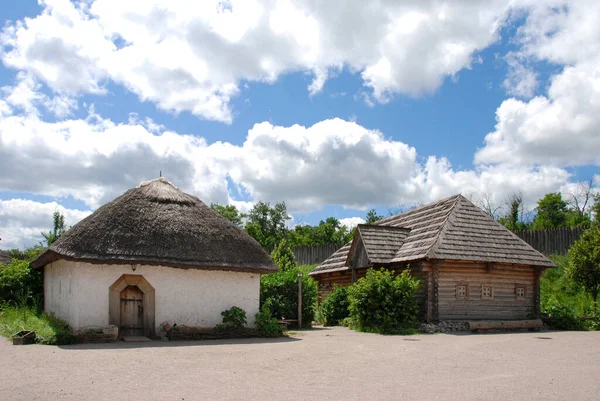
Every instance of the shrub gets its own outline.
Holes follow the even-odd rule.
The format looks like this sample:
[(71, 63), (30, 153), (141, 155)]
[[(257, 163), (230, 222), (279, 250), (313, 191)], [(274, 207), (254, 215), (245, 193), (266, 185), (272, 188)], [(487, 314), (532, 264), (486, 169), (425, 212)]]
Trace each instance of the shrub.
[(41, 274), (39, 271), (31, 269), (28, 262), (23, 260), (13, 259), (11, 263), (7, 265), (0, 265), (0, 302), (7, 302), (13, 305), (23, 305), (27, 304), (32, 305), (35, 298), (39, 299), (39, 297), (43, 292), (43, 284)]
[(319, 321), (325, 326), (340, 325), (340, 322), (349, 316), (349, 312), (348, 287), (335, 285), (333, 290), (325, 300), (319, 309), (320, 311)]
[(246, 312), (242, 309), (236, 306), (234, 306), (228, 310), (222, 311), (221, 314), (223, 317), (223, 322), (215, 327), (215, 331), (220, 332), (236, 332), (243, 331), (247, 323)]
[(394, 277), (394, 271), (369, 269), (365, 277), (360, 279), (348, 288), (350, 323), (352, 328), (362, 331), (386, 334), (403, 333), (412, 328), (416, 323), (416, 317), (418, 310), (418, 305), (414, 296), (420, 285), (418, 280), (411, 277), (409, 272), (405, 270), (399, 275)]
[(294, 320), (298, 318), (298, 274), (302, 272), (302, 288), (303, 292), (302, 301), (302, 318), (304, 327), (310, 327), (314, 317), (317, 294), (317, 284), (312, 278), (308, 276), (306, 268), (299, 267), (295, 267), (288, 270), (283, 270), (276, 273), (261, 276), (260, 297), (260, 302), (261, 308), (266, 305), (274, 317)]
[(575, 311), (564, 305), (553, 305), (541, 311), (547, 323), (551, 328), (558, 330), (586, 330), (585, 324)]
[(258, 332), (261, 337), (279, 337), (283, 335), (283, 328), (278, 323), (276, 318), (272, 316), (268, 304), (265, 304), (261, 309), (255, 316), (256, 323), (256, 327)]

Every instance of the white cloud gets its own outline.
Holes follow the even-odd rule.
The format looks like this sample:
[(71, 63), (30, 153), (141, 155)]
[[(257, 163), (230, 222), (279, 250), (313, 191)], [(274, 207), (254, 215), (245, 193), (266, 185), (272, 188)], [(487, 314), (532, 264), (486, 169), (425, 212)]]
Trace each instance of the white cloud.
[(446, 78), (454, 76), (477, 60), (474, 55), (498, 39), (498, 33), (510, 7), (505, 1), (461, 0), (448, 4), (430, 1), (378, 2), (348, 1), (342, 6), (334, 2), (250, 0), (231, 0), (226, 7), (218, 0), (202, 2), (145, 0), (97, 0), (86, 3), (72, 3), (67, 0), (40, 0), (44, 11), (38, 16), (5, 26), (1, 39), (4, 65), (30, 73), (61, 94), (104, 93), (107, 80), (118, 82), (144, 100), (155, 102), (160, 108), (174, 112), (189, 111), (203, 118), (227, 122), (232, 120), (230, 100), (239, 93), (240, 82), (251, 81), (273, 83), (283, 74), (294, 71), (308, 72), (315, 75), (307, 90), (311, 96), (321, 91), (331, 73), (345, 67), (360, 75), (376, 101), (385, 102), (396, 93), (418, 95), (436, 90)]
[(503, 82), (503, 86), (507, 91), (508, 94), (522, 98), (531, 98), (534, 94), (538, 86), (538, 73), (524, 65), (523, 62), (510, 53), (506, 58), (507, 63), (509, 67), (507, 78)]
[(47, 232), (52, 230), (52, 214), (57, 210), (65, 216), (65, 223), (68, 227), (73, 225), (89, 215), (92, 211), (85, 211), (68, 209), (54, 202), (44, 203), (21, 199), (13, 199), (9, 200), (0, 200), (0, 239), (1, 237), (0, 248), (4, 249), (29, 247), (40, 243), (43, 239), (41, 232)]
[(351, 217), (349, 218), (344, 218), (339, 220), (341, 225), (346, 227), (347, 229), (351, 230), (357, 226), (359, 224), (363, 224), (366, 222), (363, 218), (359, 217)]
[(598, 111), (600, 107), (600, 2), (583, 0), (576, 2), (559, 2), (530, 8), (525, 24), (519, 30), (518, 40), (522, 46), (518, 57), (533, 61), (543, 61), (563, 65), (564, 69), (552, 77), (546, 96), (536, 96), (528, 101), (506, 99), (496, 111), (496, 129), (485, 137), (485, 146), (475, 154), (475, 163), (496, 164), (505, 163), (525, 165), (541, 165), (548, 164), (557, 166), (600, 165), (600, 115)]

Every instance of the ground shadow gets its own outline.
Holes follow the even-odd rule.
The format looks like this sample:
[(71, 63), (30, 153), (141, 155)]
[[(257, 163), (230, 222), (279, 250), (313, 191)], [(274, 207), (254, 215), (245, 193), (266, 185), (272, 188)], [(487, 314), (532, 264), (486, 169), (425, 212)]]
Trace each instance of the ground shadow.
[(296, 338), (293, 336), (274, 338), (251, 338), (229, 339), (213, 339), (191, 340), (169, 341), (155, 340), (147, 342), (132, 342), (118, 341), (109, 343), (89, 344), (82, 344), (62, 345), (57, 347), (66, 350), (99, 350), (128, 349), (151, 348), (172, 348), (176, 347), (205, 346), (234, 345), (246, 345), (250, 346), (258, 344), (273, 343), (289, 343), (303, 340), (300, 338)]

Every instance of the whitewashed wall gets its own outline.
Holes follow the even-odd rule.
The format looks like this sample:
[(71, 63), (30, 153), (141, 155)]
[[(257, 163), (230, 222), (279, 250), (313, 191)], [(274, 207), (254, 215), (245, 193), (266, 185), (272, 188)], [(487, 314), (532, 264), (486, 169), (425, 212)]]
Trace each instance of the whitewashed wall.
[(107, 326), (109, 318), (109, 288), (122, 274), (131, 274), (142, 275), (155, 288), (155, 311), (156, 333), (160, 332), (159, 327), (164, 322), (196, 327), (213, 327), (222, 321), (221, 312), (236, 305), (246, 311), (249, 325), (254, 325), (254, 316), (259, 309), (260, 274), (222, 271), (188, 270), (159, 266), (135, 265), (137, 270), (133, 271), (131, 265), (100, 265), (59, 260), (44, 267), (45, 310), (65, 320), (76, 330), (90, 326)]

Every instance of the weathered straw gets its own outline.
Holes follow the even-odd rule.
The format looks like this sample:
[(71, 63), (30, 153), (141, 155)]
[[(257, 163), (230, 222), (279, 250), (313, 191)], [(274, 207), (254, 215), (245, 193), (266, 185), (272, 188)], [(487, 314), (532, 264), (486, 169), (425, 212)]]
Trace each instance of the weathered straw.
[(274, 272), (277, 268), (262, 247), (245, 232), (232, 224), (197, 198), (181, 191), (163, 177), (142, 184), (103, 206), (71, 228), (31, 264), (35, 269), (60, 259), (106, 264), (143, 264), (160, 265), (188, 269), (226, 270), (263, 273)]

